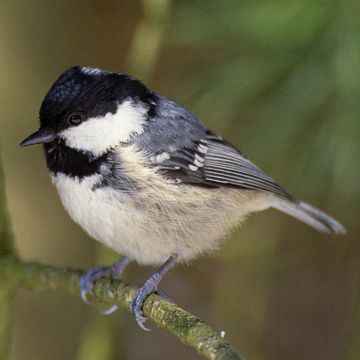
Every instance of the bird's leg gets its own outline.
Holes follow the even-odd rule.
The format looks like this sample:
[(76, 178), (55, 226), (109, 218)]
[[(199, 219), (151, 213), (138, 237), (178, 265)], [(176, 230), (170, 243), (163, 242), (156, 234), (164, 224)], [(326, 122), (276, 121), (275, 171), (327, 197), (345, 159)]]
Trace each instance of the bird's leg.
[[(90, 295), (93, 296), (93, 292), (94, 282), (102, 277), (111, 276), (115, 279), (120, 279), (122, 273), (125, 268), (131, 261), (128, 257), (124, 257), (118, 262), (110, 266), (104, 266), (96, 268), (89, 270), (82, 275), (80, 279), (80, 294), (83, 301), (89, 304), (91, 303), (86, 296)], [(115, 305), (109, 309), (102, 312), (105, 314), (109, 314), (117, 310), (117, 306)]]
[(166, 293), (163, 291), (159, 289), (158, 289), (154, 292), (158, 295), (163, 298), (167, 301), (171, 303), (174, 303), (173, 299)]
[[(151, 277), (147, 279), (143, 286), (138, 290), (133, 300), (129, 304), (130, 309), (134, 316), (139, 326), (144, 330), (148, 331), (149, 329), (144, 326), (146, 319), (143, 315), (142, 308), (144, 302), (149, 295), (155, 292), (157, 292), (159, 283), (165, 275), (175, 264), (176, 258), (177, 260), (177, 255), (172, 255)], [(160, 292), (159, 296), (162, 296), (163, 292)], [(164, 297), (167, 298), (167, 296)]]

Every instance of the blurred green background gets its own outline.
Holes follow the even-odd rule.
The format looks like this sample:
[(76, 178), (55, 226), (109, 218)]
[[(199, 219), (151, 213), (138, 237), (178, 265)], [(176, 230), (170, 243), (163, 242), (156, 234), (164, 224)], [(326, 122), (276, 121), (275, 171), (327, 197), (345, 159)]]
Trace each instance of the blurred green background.
[[(172, 1), (168, 0), (122, 1), (58, 1), (2, 0), (0, 4), (0, 132), (9, 206), (19, 251), (25, 260), (79, 268), (88, 268), (100, 263), (110, 263), (118, 257), (89, 239), (64, 211), (48, 177), (41, 147), (21, 149), (17, 143), (38, 127), (38, 110), (44, 95), (57, 76), (67, 67), (78, 64), (131, 73), (157, 91), (174, 99), (189, 108), (213, 130), (226, 137), (293, 194), (325, 210), (342, 221), (349, 231), (347, 236), (327, 240), (305, 225), (272, 210), (254, 216), (227, 241), (217, 256), (200, 259), (189, 266), (179, 266), (165, 279), (162, 287), (183, 307), (198, 315), (215, 328), (226, 332), (226, 338), (248, 360), (290, 359), (295, 360), (354, 360), (360, 358), (360, 241), (360, 193), (359, 189), (360, 169), (360, 2), (353, 0), (277, 0)], [(23, 290), (17, 292), (13, 308), (13, 341), (10, 360), (30, 360), (197, 359), (201, 358), (163, 330), (156, 328), (150, 333), (141, 332), (129, 312), (122, 311), (107, 317), (98, 314), (96, 308), (83, 304), (79, 298), (57, 294), (38, 294)], [(153, 269), (132, 265), (124, 279), (141, 284)]]

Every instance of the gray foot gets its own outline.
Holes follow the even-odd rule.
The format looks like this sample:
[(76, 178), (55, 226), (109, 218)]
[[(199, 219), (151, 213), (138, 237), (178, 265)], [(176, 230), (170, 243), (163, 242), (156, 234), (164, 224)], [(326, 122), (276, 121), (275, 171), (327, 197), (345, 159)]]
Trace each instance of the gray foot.
[[(118, 262), (108, 267), (103, 266), (97, 268), (91, 269), (83, 274), (80, 279), (80, 294), (83, 301), (88, 304), (91, 304), (91, 302), (88, 298), (88, 294), (89, 295), (93, 296), (93, 291), (94, 283), (101, 278), (108, 276), (111, 276), (116, 279), (120, 279), (122, 273), (125, 268), (130, 262), (129, 258), (125, 257)], [(107, 310), (103, 311), (104, 314), (109, 314), (113, 312), (118, 308), (115, 304), (114, 306)]]
[[(157, 291), (160, 296), (163, 296), (164, 292), (158, 291), (158, 286), (160, 282), (167, 272), (174, 266), (177, 256), (174, 255), (169, 258), (144, 284), (137, 292), (133, 300), (129, 303), (129, 307), (135, 318), (138, 324), (143, 330), (147, 331), (151, 330), (144, 326), (146, 319), (143, 315), (142, 309), (144, 302), (149, 295)], [(166, 293), (164, 297), (168, 299)]]

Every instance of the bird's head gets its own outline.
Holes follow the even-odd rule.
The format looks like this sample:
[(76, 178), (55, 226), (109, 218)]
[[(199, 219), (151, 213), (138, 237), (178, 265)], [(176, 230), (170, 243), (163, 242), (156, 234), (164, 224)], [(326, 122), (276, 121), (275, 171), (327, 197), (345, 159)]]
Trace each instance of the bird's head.
[(25, 146), (42, 143), (51, 143), (57, 141), (63, 141), (68, 147), (78, 150), (91, 153), (95, 156), (99, 156), (120, 143), (125, 143), (131, 140), (134, 135), (142, 133), (148, 112), (155, 103), (155, 98), (152, 92), (145, 87), (141, 82), (124, 74), (103, 71), (95, 68), (85, 67), (73, 67), (68, 69), (57, 79), (43, 100), (40, 110), (40, 129), (22, 141), (20, 145)]

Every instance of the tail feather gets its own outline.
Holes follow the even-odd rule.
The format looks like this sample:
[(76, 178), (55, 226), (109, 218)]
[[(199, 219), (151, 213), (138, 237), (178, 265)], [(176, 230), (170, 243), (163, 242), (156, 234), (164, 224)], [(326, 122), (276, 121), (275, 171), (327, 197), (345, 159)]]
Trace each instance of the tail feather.
[(328, 215), (313, 207), (306, 203), (302, 202), (292, 202), (288, 200), (279, 199), (273, 206), (275, 208), (305, 223), (319, 231), (325, 234), (330, 235), (343, 235), (347, 232), (345, 228), (337, 221)]

